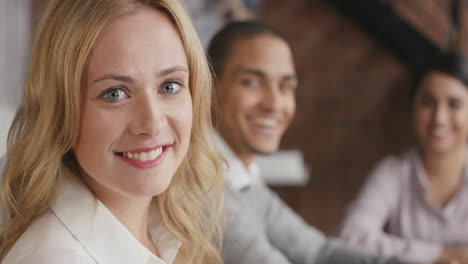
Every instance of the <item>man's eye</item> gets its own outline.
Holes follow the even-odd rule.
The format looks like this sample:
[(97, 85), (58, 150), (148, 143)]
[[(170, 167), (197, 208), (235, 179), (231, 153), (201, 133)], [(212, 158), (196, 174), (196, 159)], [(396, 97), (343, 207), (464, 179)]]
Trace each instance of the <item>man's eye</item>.
[(166, 84), (165, 82), (161, 88), (161, 92), (165, 94), (173, 94), (178, 92), (181, 88), (181, 84), (176, 82), (167, 82)]
[(103, 92), (101, 96), (107, 101), (112, 102), (116, 102), (129, 97), (127, 95), (125, 92), (122, 88), (111, 88)]
[(295, 92), (297, 87), (297, 85), (292, 83), (285, 83), (280, 85), (280, 89), (283, 91), (288, 91)]
[(259, 80), (258, 80), (254, 78), (244, 78), (246, 79), (242, 79), (241, 82), (242, 85), (248, 87), (255, 87), (259, 85)]
[(433, 99), (429, 97), (425, 96), (423, 96), (419, 101), (419, 105), (423, 107), (431, 107), (435, 105), (435, 103)]

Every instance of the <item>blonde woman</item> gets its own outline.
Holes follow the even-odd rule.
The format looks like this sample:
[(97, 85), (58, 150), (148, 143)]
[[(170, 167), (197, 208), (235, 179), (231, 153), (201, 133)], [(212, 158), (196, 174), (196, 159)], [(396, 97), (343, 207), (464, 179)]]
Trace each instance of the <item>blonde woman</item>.
[(210, 114), (211, 78), (203, 50), (189, 19), (181, 5), (173, 0), (136, 1), (128, 0), (56, 0), (50, 4), (43, 21), (34, 47), (22, 102), (10, 131), (1, 194), (4, 218), (0, 242), (0, 259), (3, 264), (19, 263), (221, 263), (218, 251), (220, 205), (222, 201), (219, 155), (205, 136), (211, 131)]

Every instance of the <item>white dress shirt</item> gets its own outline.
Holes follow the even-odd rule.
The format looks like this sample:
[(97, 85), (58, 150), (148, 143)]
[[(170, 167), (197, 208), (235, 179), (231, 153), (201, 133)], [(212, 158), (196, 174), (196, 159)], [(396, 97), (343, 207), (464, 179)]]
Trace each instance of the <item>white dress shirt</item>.
[(171, 264), (175, 258), (182, 243), (164, 224), (156, 205), (152, 205), (149, 218), (148, 230), (161, 257), (156, 256), (138, 241), (118, 219), (95, 197), (84, 183), (77, 177), (68, 172), (65, 190), (54, 205), (33, 223), (16, 242), (5, 258), (2, 264), (92, 264)]
[(256, 182), (261, 182), (260, 171), (259, 166), (255, 162), (251, 162), (251, 164), (246, 168), (242, 162), (222, 138), (219, 134), (215, 132), (214, 135), (216, 145), (219, 151), (225, 159), (227, 163), (224, 167), (223, 175), (229, 186), (235, 190), (235, 191), (239, 191), (244, 188), (247, 187)]

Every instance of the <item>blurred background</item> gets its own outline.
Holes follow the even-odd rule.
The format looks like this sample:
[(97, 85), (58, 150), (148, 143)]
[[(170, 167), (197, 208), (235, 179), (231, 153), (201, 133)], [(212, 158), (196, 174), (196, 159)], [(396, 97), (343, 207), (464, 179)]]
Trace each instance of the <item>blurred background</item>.
[[(370, 169), (383, 157), (390, 154), (399, 154), (414, 143), (410, 120), (410, 108), (407, 97), (416, 69), (439, 50), (448, 48), (449, 40), (459, 36), (456, 42), (465, 54), (468, 50), (467, 39), (467, 4), (459, 0), (455, 9), (451, 0), (291, 0), (184, 0), (191, 13), (204, 45), (223, 23), (232, 19), (257, 18), (278, 28), (290, 42), (295, 58), (300, 84), (297, 94), (297, 112), (294, 122), (284, 137), (282, 149), (301, 153), (308, 173), (308, 180), (291, 183), (273, 182), (287, 203), (309, 222), (330, 235), (335, 233), (344, 215), (346, 206), (355, 196)], [(6, 136), (19, 100), (28, 57), (36, 26), (48, 0), (0, 0), (0, 107), (0, 156), (5, 153)]]

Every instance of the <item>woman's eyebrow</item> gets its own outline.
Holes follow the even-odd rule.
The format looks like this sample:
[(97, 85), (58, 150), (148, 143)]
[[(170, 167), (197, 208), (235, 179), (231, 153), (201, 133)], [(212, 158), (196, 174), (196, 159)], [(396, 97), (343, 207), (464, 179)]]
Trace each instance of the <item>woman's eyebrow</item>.
[(129, 83), (133, 83), (134, 81), (135, 80), (131, 77), (129, 76), (114, 74), (115, 73), (110, 73), (104, 75), (99, 78), (97, 78), (94, 82), (93, 80), (93, 84), (98, 82), (111, 79), (111, 80), (115, 80), (124, 82)]
[(157, 75), (158, 78), (160, 78), (175, 72), (181, 71), (184, 72), (189, 73), (189, 71), (187, 67), (180, 65), (177, 65), (170, 67), (166, 69), (161, 70)]
[[(97, 78), (94, 82), (93, 80), (93, 84), (101, 81), (108, 80), (115, 80), (124, 82), (129, 83), (134, 83), (135, 81), (132, 77), (124, 75), (121, 75), (113, 73), (109, 73)], [(184, 72), (189, 73), (189, 71), (186, 66), (176, 65), (171, 67), (164, 69), (157, 73), (157, 77), (159, 78), (163, 77), (172, 73), (181, 71)]]

